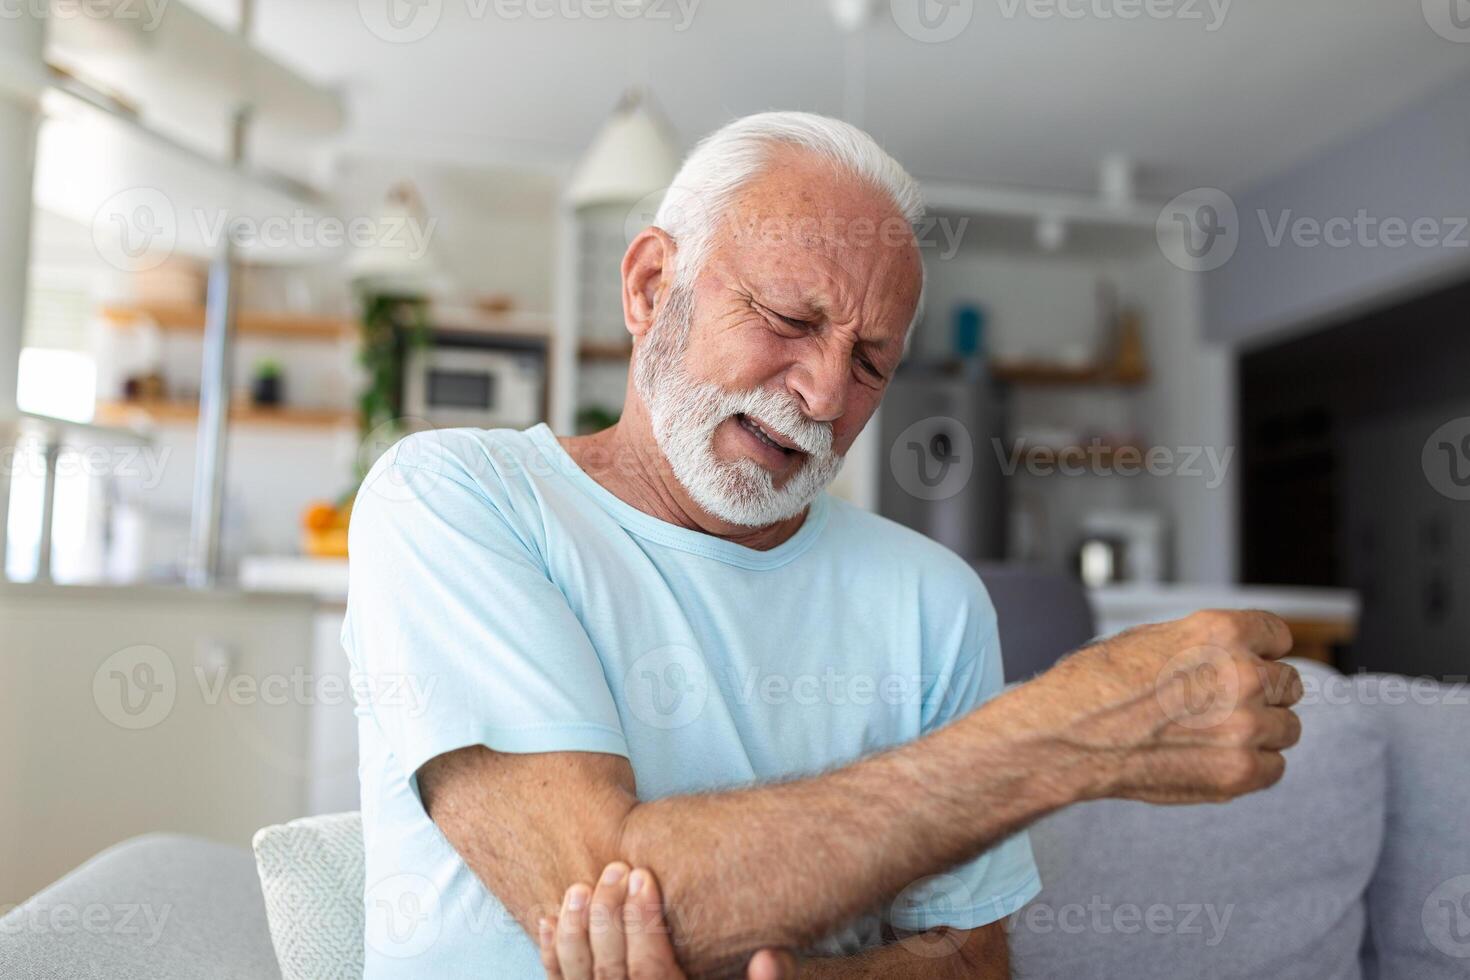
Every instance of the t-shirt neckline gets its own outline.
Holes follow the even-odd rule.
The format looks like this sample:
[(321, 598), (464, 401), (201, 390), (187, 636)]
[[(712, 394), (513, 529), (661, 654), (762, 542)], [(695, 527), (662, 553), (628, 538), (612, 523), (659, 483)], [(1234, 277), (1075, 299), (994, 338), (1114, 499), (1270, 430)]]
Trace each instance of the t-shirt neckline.
[(672, 524), (644, 512), (623, 500), (591, 477), (565, 450), (547, 424), (541, 423), (527, 430), (527, 436), (558, 463), (556, 469), (588, 495), (623, 527), (638, 536), (668, 547), (750, 569), (772, 568), (787, 564), (806, 551), (820, 536), (829, 512), (829, 497), (825, 492), (818, 495), (809, 506), (805, 520), (792, 537), (773, 548), (765, 550), (755, 549), (702, 532)]

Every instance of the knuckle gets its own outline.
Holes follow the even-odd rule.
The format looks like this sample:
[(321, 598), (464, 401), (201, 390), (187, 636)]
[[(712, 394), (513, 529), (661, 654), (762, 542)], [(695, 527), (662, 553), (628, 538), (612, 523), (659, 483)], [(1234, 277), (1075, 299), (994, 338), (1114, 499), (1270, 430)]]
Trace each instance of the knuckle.
[(1221, 765), (1219, 773), (1221, 788), (1233, 795), (1238, 795), (1249, 791), (1255, 787), (1258, 779), (1258, 766), (1255, 753), (1247, 750), (1238, 750), (1229, 754)]

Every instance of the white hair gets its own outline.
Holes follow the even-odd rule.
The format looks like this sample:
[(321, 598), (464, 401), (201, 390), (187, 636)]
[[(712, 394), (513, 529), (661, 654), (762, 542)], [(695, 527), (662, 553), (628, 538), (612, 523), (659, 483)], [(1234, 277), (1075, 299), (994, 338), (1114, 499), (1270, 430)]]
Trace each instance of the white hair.
[[(782, 111), (753, 114), (735, 120), (703, 138), (686, 158), (661, 202), (653, 223), (670, 235), (678, 246), (674, 281), (690, 285), (707, 257), (720, 216), (727, 211), (744, 185), (762, 172), (773, 150), (786, 145), (815, 153), (831, 162), (836, 169), (866, 182), (885, 195), (913, 229), (923, 218), (925, 207), (918, 183), (867, 132), (841, 120), (805, 112)], [(921, 303), (924, 281), (921, 265)]]

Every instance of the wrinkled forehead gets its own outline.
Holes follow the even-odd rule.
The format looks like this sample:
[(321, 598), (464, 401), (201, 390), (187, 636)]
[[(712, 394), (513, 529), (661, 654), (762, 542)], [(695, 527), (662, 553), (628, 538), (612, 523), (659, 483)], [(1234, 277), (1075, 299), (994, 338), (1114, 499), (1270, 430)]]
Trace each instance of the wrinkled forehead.
[(831, 293), (834, 301), (891, 307), (906, 327), (918, 301), (922, 283), (922, 263), (912, 226), (885, 192), (813, 152), (783, 148), (773, 150), (766, 166), (740, 189), (715, 222), (710, 253), (761, 273), (784, 289)]

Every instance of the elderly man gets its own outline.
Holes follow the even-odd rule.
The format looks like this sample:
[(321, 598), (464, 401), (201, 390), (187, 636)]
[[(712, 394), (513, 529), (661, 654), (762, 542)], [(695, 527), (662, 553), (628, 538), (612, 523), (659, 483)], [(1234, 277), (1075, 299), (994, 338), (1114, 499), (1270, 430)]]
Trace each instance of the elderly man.
[[(916, 183), (864, 133), (835, 120), (795, 112), (742, 118), (707, 138), (690, 156), (652, 226), (633, 239), (622, 262), (624, 317), (635, 344), (625, 412), (610, 430), (560, 439), (547, 430), (428, 432), (401, 441), (369, 474), (351, 523), (351, 585), (344, 641), (367, 695), (359, 706), (367, 867), (367, 980), (404, 977), (668, 978), (685, 976), (1002, 977), (1009, 973), (1002, 921), (1040, 890), (1024, 827), (1072, 802), (1108, 796), (1172, 803), (1222, 800), (1275, 783), (1299, 732), (1286, 626), (1266, 613), (1208, 613), (1127, 633), (1081, 650), (1038, 679), (1004, 693), (994, 611), (974, 571), (930, 540), (823, 494), (897, 369), (920, 298), (923, 271), (912, 227), (922, 212)], [(432, 695), (423, 704), (389, 696), (410, 676)], [(1202, 701), (1219, 709), (1207, 720), (1188, 713)]]

